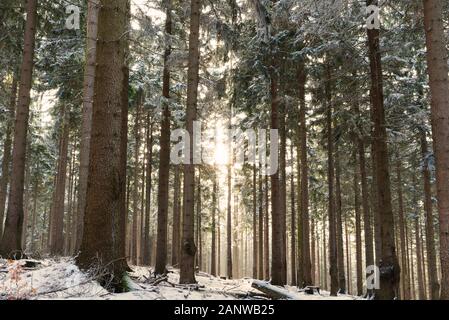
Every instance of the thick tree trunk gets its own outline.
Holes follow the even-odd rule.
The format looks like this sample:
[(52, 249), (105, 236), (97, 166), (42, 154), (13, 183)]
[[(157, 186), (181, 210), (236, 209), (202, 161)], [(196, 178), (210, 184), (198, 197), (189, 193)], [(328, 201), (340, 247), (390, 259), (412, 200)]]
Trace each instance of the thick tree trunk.
[(339, 152), (337, 145), (335, 148), (335, 175), (336, 191), (335, 189), (336, 197), (336, 225), (337, 247), (337, 254), (338, 272), (339, 288), (339, 292), (344, 294), (348, 291), (346, 289), (345, 268), (344, 255), (343, 232), (342, 207), (341, 182), (341, 172)]
[(328, 208), (329, 230), (329, 261), (330, 267), (329, 272), (331, 279), (331, 287), (330, 291), (332, 296), (337, 296), (339, 284), (338, 277), (338, 266), (337, 237), (336, 219), (335, 208), (334, 183), (335, 172), (334, 171), (334, 142), (332, 121), (333, 113), (332, 91), (330, 66), (327, 66), (326, 77), (326, 131), (327, 145), (328, 167)]
[(196, 210), (196, 217), (197, 225), (196, 223), (197, 228), (196, 241), (198, 249), (197, 251), (196, 260), (196, 266), (198, 270), (198, 271), (202, 270), (202, 215), (202, 201), (201, 196), (202, 198), (201, 191), (201, 171), (199, 166), (198, 169), (198, 175), (197, 190), (196, 199), (197, 203)]
[(312, 276), (312, 271), (310, 253), (310, 242), (309, 219), (309, 176), (308, 153), (307, 132), (305, 91), (306, 79), (306, 72), (304, 64), (302, 62), (299, 69), (298, 81), (299, 85), (299, 102), (300, 106), (299, 111), (299, 132), (300, 146), (299, 150), (300, 154), (300, 205), (300, 216), (302, 228), (302, 246), (301, 254), (302, 262), (303, 286), (313, 285)]
[(163, 83), (162, 94), (164, 98), (161, 130), (159, 168), (158, 190), (157, 237), (156, 263), (155, 270), (155, 274), (164, 274), (166, 271), (167, 255), (167, 231), (168, 209), (168, 197), (170, 166), (170, 121), (171, 115), (169, 103), (170, 93), (170, 72), (168, 62), (171, 52), (170, 36), (172, 32), (171, 5), (171, 0), (165, 1), (166, 9), (166, 20), (165, 24), (166, 42), (164, 57)]
[(148, 113), (147, 118), (146, 147), (147, 149), (146, 179), (145, 190), (146, 197), (145, 198), (145, 212), (144, 235), (144, 241), (143, 246), (144, 250), (143, 255), (143, 264), (147, 266), (151, 265), (152, 248), (150, 232), (151, 212), (152, 181), (153, 165), (153, 121)]
[(443, 0), (424, 0), (424, 20), (427, 43), (427, 49), (428, 71), (430, 79), (430, 83), (432, 114), (432, 123), (436, 169), (437, 191), (440, 233), (440, 259), (442, 276), (441, 281), (441, 299), (449, 300), (449, 184), (446, 182), (449, 181), (449, 145), (447, 142), (449, 139), (449, 80), (448, 76), (449, 70), (447, 63), (448, 55), (446, 46), (443, 19)]
[(88, 1), (87, 32), (87, 40), (86, 61), (84, 73), (83, 103), (81, 131), (80, 154), (78, 202), (76, 233), (76, 251), (79, 251), (81, 245), (84, 222), (84, 214), (86, 203), (87, 182), (88, 178), (90, 145), (92, 118), (92, 108), (94, 97), (94, 84), (96, 68), (96, 54), (98, 27), (99, 0)]
[(196, 119), (196, 112), (198, 96), (199, 70), (199, 60), (200, 56), (199, 47), (199, 36), (201, 5), (202, 1), (198, 0), (191, 0), (190, 21), (189, 49), (188, 70), (187, 99), (186, 124), (190, 139), (190, 153), (188, 156), (189, 164), (184, 165), (184, 194), (183, 217), (182, 250), (180, 277), (180, 284), (190, 284), (196, 282), (194, 273), (195, 269), (194, 263), (195, 255), (197, 249), (194, 240), (194, 207), (195, 167), (193, 161), (193, 156), (194, 152), (193, 147), (194, 143), (193, 134), (193, 123)]
[(281, 221), (282, 247), (282, 265), (283, 269), (282, 274), (282, 283), (287, 285), (287, 231), (286, 224), (287, 190), (286, 160), (286, 150), (287, 146), (286, 139), (286, 125), (285, 121), (286, 113), (286, 104), (283, 98), (285, 89), (285, 84), (283, 80), (279, 79), (281, 87), (279, 101), (279, 133), (280, 139), (279, 162), (279, 218)]
[(0, 256), (6, 257), (17, 258), (22, 255), (22, 235), (24, 215), (23, 201), (27, 138), (30, 98), (30, 94), (32, 82), (33, 61), (34, 55), (36, 26), (37, 18), (37, 0), (28, 0), (26, 4), (26, 11), (27, 15), (25, 27), (23, 58), (21, 66), (19, 93), (16, 116), (15, 120), (12, 159), (12, 167), (10, 191), (8, 201), (8, 207), (4, 229), (0, 245)]
[(172, 241), (172, 266), (179, 266), (180, 251), (181, 247), (180, 242), (181, 233), (180, 235), (181, 216), (180, 199), (181, 177), (181, 169), (178, 165), (175, 169), (174, 188), (174, 195), (173, 214), (173, 218)]
[[(355, 217), (355, 228), (356, 250), (356, 279), (357, 295), (362, 297), (363, 293), (363, 269), (362, 265), (363, 261), (362, 244), (362, 230), (361, 223), (360, 202), (359, 179), (359, 173), (355, 167), (354, 172), (354, 195)], [(355, 156), (355, 162), (357, 165), (357, 156)]]
[[(271, 177), (271, 197), (272, 213), (271, 211), (272, 219), (272, 244), (271, 275), (272, 285), (285, 285), (285, 276), (284, 272), (285, 268), (283, 256), (284, 248), (284, 235), (281, 203), (281, 196), (279, 176), (279, 169)], [(278, 80), (278, 77), (274, 69), (271, 73), (271, 130), (279, 130), (280, 125), (279, 116)]]
[(293, 143), (291, 143), (290, 151), (291, 159), (291, 163), (290, 186), (291, 218), (291, 255), (290, 259), (291, 265), (291, 286), (297, 286), (297, 274), (296, 259), (297, 255), (296, 248), (297, 243), (296, 242), (296, 203), (295, 194), (296, 192), (294, 180), (294, 154)]
[(138, 265), (139, 247), (140, 242), (139, 239), (139, 213), (138, 215), (139, 207), (139, 190), (140, 172), (139, 157), (141, 137), (140, 135), (141, 123), (141, 111), (143, 103), (144, 98), (144, 94), (142, 90), (139, 90), (137, 95), (135, 108), (136, 108), (135, 112), (134, 137), (135, 141), (134, 152), (133, 184), (132, 195), (132, 245), (131, 260), (133, 265)]
[(426, 216), (425, 224), (426, 230), (426, 240), (427, 258), (429, 281), (429, 289), (430, 297), (433, 301), (439, 299), (440, 285), (438, 279), (437, 264), (436, 259), (435, 234), (432, 197), (431, 182), (431, 175), (429, 167), (428, 158), (429, 154), (427, 140), (426, 132), (422, 131), (420, 134), (421, 154), (424, 163), (422, 172), (424, 184), (424, 205)]
[(57, 168), (58, 168), (56, 179), (56, 185), (53, 196), (51, 215), (50, 251), (52, 255), (62, 255), (64, 248), (64, 237), (63, 233), (64, 221), (65, 197), (66, 191), (67, 169), (69, 136), (69, 124), (68, 111), (65, 106), (61, 112), (62, 127), (60, 133), (59, 155)]
[(18, 73), (14, 72), (10, 98), (9, 108), (7, 117), (8, 117), (6, 126), (5, 139), (3, 147), (3, 155), (1, 171), (0, 186), (0, 242), (2, 238), (6, 205), (7, 189), (9, 181), (10, 173), (11, 157), (12, 137), (13, 125), (14, 121), (16, 104), (17, 96), (17, 91), (18, 83), (17, 74)]
[(403, 299), (408, 300), (410, 299), (410, 289), (409, 276), (407, 271), (406, 248), (405, 225), (406, 224), (404, 211), (403, 194), (402, 185), (403, 187), (402, 177), (402, 173), (400, 159), (397, 159), (396, 162), (397, 184), (398, 196), (398, 208), (400, 241), (401, 259), (402, 280), (403, 294)]
[(81, 268), (86, 269), (98, 264), (108, 273), (100, 281), (104, 286), (107, 282), (111, 289), (117, 291), (123, 290), (123, 277), (127, 269), (125, 245), (126, 207), (125, 195), (126, 191), (126, 145), (128, 98), (128, 82), (127, 53), (128, 37), (124, 36), (129, 27), (129, 0), (101, 0), (98, 21), (98, 38), (96, 58), (97, 67), (94, 84), (95, 95), (93, 105), (92, 129), (90, 155), (83, 238), (81, 246), (81, 252), (77, 259), (77, 263)]
[[(376, 299), (385, 300), (391, 300), (397, 297), (400, 277), (400, 267), (397, 259), (394, 238), (394, 223), (392, 207), (390, 184), (389, 161), (387, 142), (387, 134), (385, 122), (382, 71), (380, 45), (380, 33), (378, 29), (367, 30), (371, 76), (371, 99), (374, 128), (373, 137), (373, 144), (376, 169), (377, 198), (379, 213), (379, 223), (381, 230), (381, 257), (379, 266), (381, 275), (380, 284), (380, 288), (376, 294)], [(367, 5), (378, 5), (378, 0), (367, 0)]]
[(257, 171), (255, 163), (253, 166), (253, 181), (252, 185), (253, 207), (253, 218), (252, 222), (253, 236), (253, 254), (252, 261), (253, 259), (252, 271), (252, 275), (253, 279), (257, 279), (258, 275), (258, 254), (257, 231), (257, 177)]

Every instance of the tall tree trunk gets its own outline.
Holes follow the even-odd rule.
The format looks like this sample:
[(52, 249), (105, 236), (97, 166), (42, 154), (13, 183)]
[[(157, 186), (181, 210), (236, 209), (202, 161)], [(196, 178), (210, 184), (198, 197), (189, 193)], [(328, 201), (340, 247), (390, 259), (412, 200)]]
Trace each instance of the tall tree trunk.
[[(227, 221), (226, 231), (226, 236), (227, 234), (226, 241), (227, 247), (226, 254), (227, 260), (226, 258), (227, 264), (227, 275), (228, 279), (232, 279), (233, 275), (233, 269), (232, 246), (232, 208), (231, 204), (232, 196), (232, 169), (230, 164), (228, 164), (227, 169), (227, 216), (226, 223)], [(231, 150), (231, 147), (228, 148)]]
[(348, 225), (348, 217), (349, 216), (345, 215), (345, 221), (344, 219), (345, 229), (345, 238), (346, 260), (347, 278), (346, 276), (347, 282), (347, 290), (348, 294), (352, 294), (352, 270), (351, 265), (352, 263), (351, 254), (350, 237)]
[(268, 176), (265, 176), (264, 183), (265, 181), (265, 188), (264, 193), (265, 199), (264, 222), (264, 233), (263, 237), (264, 245), (263, 243), (264, 249), (264, 279), (267, 280), (269, 279), (270, 271), (270, 257), (269, 252), (270, 254), (269, 241), (269, 191), (268, 180), (269, 180)]
[[(355, 217), (355, 225), (356, 247), (356, 279), (357, 295), (362, 297), (363, 293), (363, 269), (362, 265), (363, 261), (362, 244), (362, 230), (361, 223), (360, 202), (359, 179), (359, 173), (355, 167), (354, 170), (354, 195)], [(357, 165), (357, 155), (354, 156), (356, 165)]]
[(217, 177), (216, 172), (214, 172), (213, 177), (212, 203), (212, 223), (211, 228), (212, 228), (211, 251), (211, 275), (213, 276), (217, 276), (217, 259), (216, 261), (217, 255), (217, 249), (216, 240), (217, 236), (216, 232), (217, 224), (216, 226), (217, 204), (217, 193), (218, 189), (217, 184)]
[(199, 70), (199, 60), (200, 56), (199, 47), (199, 36), (201, 5), (202, 1), (198, 0), (191, 0), (190, 23), (189, 48), (188, 71), (187, 96), (186, 127), (189, 134), (190, 150), (188, 157), (189, 163), (184, 166), (184, 190), (183, 221), (181, 269), (180, 274), (180, 283), (183, 284), (195, 283), (195, 270), (194, 262), (195, 254), (197, 249), (194, 240), (194, 207), (195, 167), (193, 161), (194, 148), (193, 123), (196, 119), (196, 112), (198, 96)]
[(297, 277), (296, 258), (297, 254), (296, 249), (296, 203), (295, 194), (296, 192), (294, 180), (294, 153), (293, 144), (292, 142), (290, 147), (291, 163), (290, 186), (291, 215), (291, 261), (291, 286), (297, 286)]
[(311, 268), (310, 247), (309, 216), (309, 177), (308, 152), (307, 133), (306, 110), (305, 90), (306, 80), (306, 72), (304, 63), (301, 63), (299, 70), (298, 80), (299, 86), (299, 102), (300, 106), (299, 111), (299, 116), (300, 160), (301, 169), (300, 180), (300, 216), (302, 227), (302, 247), (301, 254), (302, 262), (303, 286), (313, 285)]
[[(30, 250), (33, 254), (35, 251), (35, 242), (36, 244), (35, 234), (37, 219), (37, 205), (38, 201), (39, 185), (39, 181), (38, 177), (34, 177), (33, 190), (33, 199), (32, 220), (31, 238), (30, 243)], [(39, 166), (37, 166), (37, 174), (39, 174)]]
[(335, 175), (336, 191), (335, 189), (336, 197), (336, 225), (337, 247), (337, 254), (338, 272), (339, 288), (339, 292), (344, 294), (348, 291), (346, 289), (345, 268), (344, 255), (343, 232), (342, 207), (341, 184), (341, 173), (340, 160), (338, 146), (335, 146)]
[[(400, 269), (396, 253), (394, 238), (394, 222), (392, 208), (389, 167), (389, 159), (387, 143), (387, 133), (385, 123), (383, 87), (380, 45), (380, 33), (378, 29), (367, 29), (371, 77), (371, 98), (373, 121), (374, 125), (373, 140), (374, 155), (376, 168), (377, 198), (380, 219), (379, 223), (381, 230), (381, 248), (380, 271), (381, 275), (380, 284), (380, 288), (376, 294), (376, 299), (385, 300), (391, 300), (397, 297), (400, 277)], [(367, 0), (367, 6), (372, 5), (378, 5), (378, 0)]]
[(130, 3), (126, 0), (101, 0), (98, 18), (98, 39), (96, 57), (97, 66), (94, 84), (95, 94), (93, 104), (90, 155), (83, 238), (77, 262), (81, 268), (86, 269), (98, 263), (108, 273), (99, 281), (103, 284), (109, 283), (110, 289), (117, 291), (123, 291), (123, 278), (127, 269), (125, 243), (126, 217), (126, 158), (128, 94), (128, 69), (127, 65), (128, 43), (128, 37), (124, 36), (129, 28), (129, 21)]
[(337, 234), (335, 208), (334, 185), (334, 178), (335, 174), (334, 169), (334, 143), (332, 119), (333, 115), (332, 90), (330, 66), (327, 66), (326, 77), (326, 131), (327, 145), (328, 167), (328, 208), (329, 230), (329, 261), (330, 267), (329, 272), (331, 279), (331, 287), (330, 291), (332, 296), (337, 296), (339, 284), (338, 277), (338, 263), (337, 259), (338, 255), (337, 248)]
[(259, 179), (258, 202), (259, 200), (258, 207), (258, 246), (258, 279), (263, 280), (264, 278), (264, 220), (264, 204), (263, 181), (263, 177), (261, 173), (261, 164), (259, 164)]
[(257, 231), (257, 178), (257, 171), (255, 163), (253, 166), (253, 181), (252, 185), (253, 207), (253, 219), (252, 223), (253, 235), (253, 258), (252, 256), (253, 262), (252, 275), (253, 279), (257, 279), (258, 275), (258, 268), (257, 270), (258, 264), (258, 254)]
[(134, 147), (134, 171), (133, 178), (132, 205), (132, 245), (131, 260), (133, 265), (138, 265), (139, 244), (138, 237), (138, 229), (139, 217), (138, 213), (139, 209), (139, 170), (140, 172), (139, 159), (140, 143), (141, 141), (140, 136), (141, 108), (143, 103), (144, 95), (142, 90), (139, 90), (136, 100), (136, 106), (135, 104), (136, 111), (134, 129), (135, 146)]
[(283, 267), (282, 276), (282, 283), (287, 285), (287, 231), (286, 224), (287, 190), (286, 160), (286, 151), (287, 147), (286, 138), (286, 125), (285, 121), (286, 115), (286, 104), (283, 98), (285, 94), (285, 84), (283, 80), (279, 79), (281, 87), (280, 91), (281, 95), (279, 105), (279, 131), (280, 141), (279, 164), (279, 218), (281, 221), (282, 247), (282, 269)]
[(86, 61), (84, 73), (82, 123), (81, 130), (80, 155), (78, 200), (76, 234), (76, 251), (79, 251), (81, 245), (84, 222), (84, 214), (86, 203), (86, 197), (89, 166), (90, 146), (90, 142), (92, 126), (92, 109), (94, 97), (94, 86), (96, 67), (96, 55), (98, 28), (98, 22), (99, 6), (100, 0), (93, 0), (88, 1), (87, 32)]
[[(423, 270), (422, 260), (423, 260), (422, 250), (420, 220), (420, 215), (418, 203), (418, 198), (416, 192), (418, 185), (416, 178), (416, 175), (412, 171), (412, 185), (415, 190), (413, 190), (412, 201), (412, 207), (416, 208), (414, 214), (415, 214), (414, 218), (415, 240), (416, 243), (415, 250), (417, 269), (418, 291), (418, 299), (421, 300), (426, 300), (426, 299)], [(413, 159), (413, 168), (417, 167), (416, 159)]]
[(181, 169), (178, 165), (175, 169), (174, 188), (174, 195), (173, 214), (173, 218), (172, 241), (172, 265), (175, 266), (179, 265), (180, 249), (181, 248), (180, 243), (180, 236), (181, 238), (180, 230), (181, 216), (180, 199), (181, 177)]
[(61, 113), (62, 127), (60, 133), (60, 138), (59, 155), (57, 168), (58, 168), (56, 179), (56, 185), (53, 196), (51, 215), (50, 251), (52, 255), (62, 255), (64, 248), (64, 237), (63, 233), (66, 185), (67, 175), (68, 150), (69, 138), (69, 120), (68, 116), (69, 112), (64, 105)]
[(24, 215), (23, 201), (27, 138), (30, 100), (30, 94), (32, 82), (33, 61), (34, 55), (36, 26), (37, 18), (37, 0), (28, 0), (26, 4), (26, 13), (27, 15), (25, 27), (23, 57), (21, 68), (19, 92), (15, 122), (12, 157), (12, 166), (10, 191), (8, 201), (8, 207), (4, 229), (0, 245), (0, 256), (14, 258), (19, 258), (22, 254), (22, 243), (21, 239), (22, 235)]
[(407, 271), (406, 248), (405, 225), (406, 221), (404, 215), (403, 192), (402, 188), (403, 184), (402, 179), (402, 173), (400, 160), (399, 157), (396, 161), (397, 184), (398, 196), (398, 206), (400, 242), (401, 258), (402, 281), (403, 291), (404, 294), (403, 297), (406, 301), (410, 299), (410, 289), (409, 276)]
[(196, 241), (198, 249), (197, 252), (197, 258), (196, 256), (198, 271), (203, 269), (202, 268), (202, 216), (201, 185), (201, 171), (199, 166), (198, 168), (198, 172), (197, 193), (196, 197), (197, 205), (196, 209), (197, 231), (197, 237)]
[(449, 300), (449, 184), (446, 182), (449, 181), (449, 144), (447, 144), (449, 137), (449, 77), (448, 79), (449, 68), (447, 64), (448, 56), (445, 39), (443, 20), (443, 1), (439, 0), (424, 0), (424, 21), (426, 34), (428, 69), (430, 80), (432, 119), (432, 125), (436, 166), (437, 191), (440, 234), (440, 258), (442, 278), (441, 279), (441, 299), (445, 300)]
[(430, 297), (433, 301), (439, 299), (440, 283), (439, 285), (436, 258), (435, 235), (434, 222), (432, 198), (431, 181), (431, 175), (429, 167), (428, 158), (429, 154), (426, 133), (423, 129), (420, 134), (421, 154), (424, 163), (422, 172), (424, 185), (424, 207), (426, 215), (425, 225), (426, 229), (426, 241), (427, 257), (429, 281), (429, 289)]
[[(144, 243), (143, 264), (147, 266), (151, 265), (151, 248), (152, 250), (150, 233), (151, 211), (152, 182), (153, 164), (153, 121), (148, 113), (147, 116), (147, 127), (146, 140), (147, 156), (145, 193), (146, 193), (145, 204), (145, 213), (144, 236)], [(179, 228), (179, 222), (178, 225)]]
[(5, 212), (6, 199), (7, 195), (7, 189), (9, 181), (10, 173), (11, 158), (12, 136), (12, 132), (15, 114), (15, 110), (17, 97), (17, 89), (18, 85), (17, 74), (18, 73), (14, 72), (8, 113), (8, 118), (6, 126), (5, 139), (3, 147), (3, 155), (1, 171), (0, 186), (0, 242), (2, 238), (4, 222)]
[(171, 52), (171, 44), (172, 22), (171, 13), (172, 7), (171, 0), (166, 0), (166, 20), (165, 24), (166, 42), (166, 46), (164, 56), (163, 85), (163, 90), (162, 94), (164, 98), (163, 113), (161, 127), (161, 134), (159, 168), (158, 191), (158, 209), (157, 218), (158, 222), (157, 233), (157, 246), (155, 274), (163, 274), (166, 272), (167, 254), (167, 231), (168, 209), (168, 195), (169, 183), (170, 161), (170, 121), (171, 115), (169, 103), (170, 93), (170, 72), (168, 62)]

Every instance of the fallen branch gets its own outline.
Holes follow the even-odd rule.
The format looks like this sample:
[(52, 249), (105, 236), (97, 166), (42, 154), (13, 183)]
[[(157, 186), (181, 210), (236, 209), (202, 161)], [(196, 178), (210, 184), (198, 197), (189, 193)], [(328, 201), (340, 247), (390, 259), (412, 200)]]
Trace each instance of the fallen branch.
[(286, 300), (300, 300), (299, 296), (293, 294), (287, 290), (280, 287), (274, 286), (267, 282), (258, 280), (254, 280), (252, 284), (252, 287), (262, 292), (272, 299), (277, 300), (283, 299)]

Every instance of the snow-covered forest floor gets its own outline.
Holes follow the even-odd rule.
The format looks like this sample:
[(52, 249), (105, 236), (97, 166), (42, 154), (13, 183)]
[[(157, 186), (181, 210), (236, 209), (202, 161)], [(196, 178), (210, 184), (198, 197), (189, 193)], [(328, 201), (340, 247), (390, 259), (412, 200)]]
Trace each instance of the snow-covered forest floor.
[[(62, 258), (58, 260), (49, 259), (41, 260), (14, 261), (0, 260), (0, 300), (9, 299), (94, 299), (101, 300), (241, 300), (268, 299), (264, 294), (252, 287), (253, 280), (248, 278), (236, 280), (226, 280), (201, 272), (197, 273), (196, 278), (199, 284), (195, 286), (182, 286), (178, 285), (179, 274), (177, 269), (171, 269), (167, 277), (155, 279), (151, 273), (151, 269), (144, 267), (132, 267), (133, 271), (130, 275), (132, 291), (125, 293), (110, 293), (97, 282), (94, 275), (80, 271), (72, 258)], [(294, 287), (285, 287), (291, 297), (298, 300), (354, 300), (359, 298), (342, 294), (337, 297), (330, 297), (328, 292), (321, 291), (322, 294), (308, 295)]]

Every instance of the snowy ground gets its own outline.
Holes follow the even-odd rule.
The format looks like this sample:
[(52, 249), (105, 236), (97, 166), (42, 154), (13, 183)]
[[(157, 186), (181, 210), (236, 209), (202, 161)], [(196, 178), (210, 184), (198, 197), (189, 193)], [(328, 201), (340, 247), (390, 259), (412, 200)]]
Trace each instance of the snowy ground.
[[(129, 274), (134, 283), (135, 290), (127, 293), (115, 294), (109, 293), (87, 274), (79, 270), (71, 258), (64, 258), (57, 260), (39, 260), (37, 266), (28, 268), (24, 261), (14, 261), (0, 260), (0, 300), (9, 299), (81, 299), (114, 300), (237, 300), (266, 299), (262, 293), (251, 287), (252, 279), (230, 280), (223, 280), (201, 272), (196, 275), (198, 286), (188, 287), (178, 285), (179, 274), (177, 269), (172, 269), (166, 280), (156, 284), (150, 284), (154, 280), (151, 276), (149, 268), (139, 267), (133, 267), (134, 272)], [(355, 297), (344, 295), (336, 297), (329, 297), (329, 293), (323, 292), (319, 295), (307, 295), (292, 287), (285, 287), (294, 298), (300, 300), (355, 300)]]

